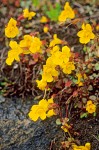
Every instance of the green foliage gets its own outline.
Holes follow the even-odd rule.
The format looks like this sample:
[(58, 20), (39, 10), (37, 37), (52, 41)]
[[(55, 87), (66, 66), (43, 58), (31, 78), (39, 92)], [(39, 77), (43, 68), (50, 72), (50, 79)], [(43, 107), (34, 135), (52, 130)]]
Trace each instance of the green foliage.
[(21, 0), (20, 2), (20, 6), (23, 8), (29, 8), (30, 4), (31, 6), (31, 1), (23, 1)]
[(88, 114), (87, 111), (86, 113), (82, 113), (80, 116), (80, 118), (84, 118), (85, 117), (86, 118)]
[(99, 63), (96, 63), (95, 66), (95, 70), (99, 70)]
[(41, 0), (32, 0), (33, 5), (36, 7), (39, 5), (40, 1)]
[(56, 3), (55, 8), (54, 8), (51, 4), (50, 9), (49, 11), (45, 5), (44, 9), (46, 14), (51, 20), (52, 21), (57, 21), (58, 19), (58, 17), (61, 11), (61, 7), (60, 3)]

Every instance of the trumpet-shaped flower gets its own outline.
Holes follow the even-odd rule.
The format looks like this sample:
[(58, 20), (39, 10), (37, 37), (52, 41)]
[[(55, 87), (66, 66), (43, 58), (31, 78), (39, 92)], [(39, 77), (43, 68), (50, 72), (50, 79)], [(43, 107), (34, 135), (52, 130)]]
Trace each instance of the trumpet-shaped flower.
[(43, 29), (44, 33), (47, 33), (49, 30), (50, 29), (46, 26), (45, 25)]
[(52, 109), (48, 111), (47, 116), (48, 117), (52, 117), (50, 116), (56, 115), (54, 109)]
[(61, 57), (62, 58), (64, 63), (67, 63), (68, 62), (71, 55), (70, 50), (71, 49), (67, 46), (65, 46), (62, 48), (62, 52)]
[(36, 121), (40, 118), (42, 119), (40, 120), (44, 120), (47, 118), (45, 117), (50, 117), (54, 115), (55, 115), (55, 113), (53, 109), (50, 109), (49, 111), (49, 104), (50, 106), (53, 102), (54, 101), (49, 99), (48, 102), (46, 99), (42, 99), (39, 103), (38, 105), (33, 105), (30, 112), (29, 111), (29, 116), (31, 120)]
[(47, 113), (47, 117), (52, 117), (50, 116), (56, 115), (54, 109), (50, 109), (52, 104), (54, 103), (53, 98), (51, 98), (49, 99), (48, 100), (49, 107), (48, 105), (49, 111)]
[(49, 98), (51, 99), (48, 99), (48, 103), (50, 104), (54, 103), (53, 98)]
[(73, 69), (74, 71), (75, 69), (75, 67), (73, 62), (66, 62), (68, 63), (63, 63), (63, 65), (61, 66), (63, 70), (64, 73), (67, 74), (71, 74)]
[(41, 23), (45, 23), (49, 21), (48, 20), (47, 17), (43, 16), (42, 17), (40, 20)]
[(52, 47), (56, 45), (57, 44), (61, 44), (62, 43), (62, 39), (61, 41), (58, 37), (57, 39), (57, 34), (54, 34), (53, 39), (50, 43), (49, 47)]
[(34, 12), (29, 12), (29, 10), (27, 8), (23, 10), (23, 14), (24, 18), (28, 18), (28, 20), (30, 20), (37, 14)]
[(91, 100), (87, 101), (86, 110), (87, 111), (89, 112), (87, 113), (91, 113), (91, 114), (95, 112), (96, 110), (96, 105), (92, 103), (92, 101)]
[(52, 55), (56, 53), (57, 52), (59, 52), (59, 48), (60, 50), (59, 45), (58, 47), (57, 45), (53, 47), (50, 51), (50, 52)]
[(72, 145), (73, 149), (74, 150), (90, 150), (91, 148), (91, 147), (90, 143), (86, 143), (85, 146), (77, 146), (76, 144)]
[(17, 21), (15, 19), (11, 18), (8, 23), (7, 27), (5, 29), (5, 35), (9, 38), (13, 38), (19, 34), (19, 30), (16, 25), (17, 25)]
[(69, 47), (65, 46), (63, 46), (62, 51), (63, 52), (60, 52), (58, 47), (56, 46), (55, 46), (52, 51), (52, 56), (51, 56), (53, 59), (53, 61), (55, 65), (59, 65), (60, 67), (63, 66), (63, 63), (67, 63), (69, 60), (69, 58), (71, 55)]
[(35, 37), (33, 39), (33, 43), (32, 41), (31, 45), (29, 49), (31, 52), (31, 53), (35, 54), (33, 53), (41, 53), (43, 51), (41, 49), (42, 43), (39, 38)]
[(50, 64), (49, 65), (45, 65), (43, 66), (43, 70), (42, 79), (43, 79), (47, 82), (52, 82), (54, 78), (52, 77), (58, 77), (58, 73), (59, 74), (57, 70), (56, 72), (55, 66), (54, 66)]
[(76, 83), (77, 84), (79, 85), (77, 86), (83, 86), (83, 82), (81, 81), (83, 77), (82, 77), (81, 73), (77, 73), (76, 75), (78, 79)]
[(53, 54), (51, 57), (53, 61), (54, 64), (57, 65), (61, 65), (63, 63), (63, 59), (61, 59), (62, 57), (61, 58), (62, 54), (61, 56), (62, 52), (58, 51), (57, 51), (54, 53)]
[(90, 40), (95, 38), (95, 36), (93, 32), (92, 33), (92, 28), (90, 24), (86, 24), (86, 26), (83, 22), (82, 29), (82, 30), (77, 33), (77, 36), (80, 37), (79, 41), (81, 42), (79, 43), (86, 44), (89, 42), (90, 42)]
[(31, 53), (29, 50), (30, 47), (32, 42), (33, 42), (33, 37), (29, 35), (24, 35), (24, 39), (20, 41), (19, 46), (20, 44), (20, 46), (23, 50), (23, 54), (27, 54)]
[(47, 82), (52, 82), (53, 81), (53, 77), (57, 77), (58, 75), (58, 70), (57, 72), (55, 68), (56, 66), (53, 62), (53, 61), (52, 57), (49, 57), (46, 62), (46, 66), (45, 64), (43, 67), (42, 79), (46, 81)]
[(79, 85), (77, 86), (83, 86), (83, 84), (82, 80), (87, 79), (86, 73), (85, 75), (84, 73), (83, 77), (81, 73), (76, 73), (76, 75), (78, 79), (76, 83), (77, 84)]
[(37, 87), (41, 90), (45, 90), (46, 86), (47, 86), (47, 82), (46, 81), (42, 79), (43, 80), (36, 80), (37, 84)]
[(65, 22), (66, 20), (66, 19), (70, 18), (68, 19), (73, 19), (75, 16), (75, 14), (72, 8), (70, 7), (69, 2), (66, 2), (64, 8), (64, 9), (59, 16), (58, 20), (61, 22)]
[(47, 100), (43, 99), (38, 103), (40, 104), (36, 105), (33, 105), (30, 112), (29, 113), (30, 120), (31, 118), (33, 121), (37, 121), (40, 116), (41, 120), (47, 119), (46, 118), (46, 113), (48, 109), (48, 104)]
[(12, 64), (14, 60), (19, 61), (20, 61), (19, 56), (23, 51), (17, 43), (16, 41), (10, 41), (10, 44), (9, 45), (12, 49), (8, 51), (8, 59), (7, 57), (6, 62), (9, 66), (10, 65)]

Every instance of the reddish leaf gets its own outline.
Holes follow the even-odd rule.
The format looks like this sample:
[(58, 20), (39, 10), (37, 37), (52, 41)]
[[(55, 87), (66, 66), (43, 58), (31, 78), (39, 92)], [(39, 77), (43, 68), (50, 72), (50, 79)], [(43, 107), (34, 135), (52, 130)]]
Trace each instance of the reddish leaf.
[(78, 95), (78, 91), (74, 91), (73, 93), (73, 97), (77, 97)]
[(67, 81), (65, 84), (66, 87), (70, 87), (72, 83), (72, 81)]

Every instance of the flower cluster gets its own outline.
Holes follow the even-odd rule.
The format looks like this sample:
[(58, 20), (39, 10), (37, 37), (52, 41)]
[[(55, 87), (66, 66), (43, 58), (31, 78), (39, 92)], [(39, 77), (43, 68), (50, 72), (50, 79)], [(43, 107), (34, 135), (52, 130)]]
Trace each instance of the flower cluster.
[(68, 19), (73, 19), (75, 16), (75, 14), (72, 8), (70, 7), (69, 2), (66, 2), (64, 8), (64, 9), (59, 16), (58, 20), (60, 21), (58, 22), (65, 22), (66, 20), (66, 19), (70, 18)]
[(24, 18), (28, 18), (28, 20), (30, 20), (37, 14), (34, 12), (29, 12), (29, 10), (27, 8), (23, 10), (23, 16)]
[(47, 118), (45, 117), (50, 117), (54, 115), (56, 115), (56, 114), (53, 108), (52, 107), (53, 102), (54, 103), (52, 98), (50, 99), (48, 99), (48, 101), (45, 99), (40, 100), (38, 105), (33, 105), (30, 112), (29, 113), (29, 118), (30, 116), (31, 120), (36, 121), (40, 118), (41, 120), (45, 120)]
[(30, 36), (31, 35), (24, 35), (24, 39), (20, 41), (20, 42), (18, 45), (16, 41), (10, 41), (9, 47), (10, 46), (11, 48), (12, 49), (8, 51), (8, 59), (7, 57), (6, 62), (8, 65), (12, 65), (12, 64), (14, 60), (19, 61), (20, 61), (19, 55), (22, 54), (30, 54), (41, 53), (42, 51), (41, 49), (42, 43), (39, 38)]
[(90, 40), (95, 38), (95, 36), (93, 32), (92, 33), (92, 28), (90, 24), (85, 24), (87, 25), (83, 24), (82, 25), (82, 30), (77, 33), (78, 37), (80, 37), (80, 43), (85, 44), (87, 44)]
[(12, 49), (8, 51), (8, 59), (7, 57), (6, 62), (9, 66), (10, 65), (12, 64), (14, 60), (19, 61), (20, 61), (19, 56), (21, 54), (30, 54), (41, 53), (42, 51), (41, 49), (42, 43), (39, 38), (30, 36), (31, 35), (24, 35), (24, 39), (20, 41), (20, 42), (18, 45), (16, 41), (10, 41), (10, 44), (9, 45)]
[(89, 111), (87, 112), (91, 114), (94, 113), (96, 110), (96, 105), (94, 104), (93, 103), (90, 99), (88, 102), (87, 100), (86, 111)]
[[(13, 41), (11, 40), (9, 44), (9, 45), (11, 48), (12, 49), (8, 51), (8, 56), (6, 60), (6, 62), (8, 65), (12, 65), (12, 64), (14, 60), (19, 61), (20, 61), (20, 57), (19, 59), (20, 54), (29, 54), (42, 53), (42, 48), (41, 50), (42, 44), (41, 40), (37, 37), (32, 36), (28, 35), (24, 35), (23, 38), (24, 39), (20, 41), (19, 44), (15, 41)], [(17, 23), (17, 21), (12, 18), (11, 18), (8, 23), (7, 27), (5, 29), (5, 35), (10, 38), (14, 38), (19, 32), (19, 31), (16, 25)]]
[(91, 147), (90, 143), (86, 143), (85, 146), (78, 146), (74, 144), (72, 147), (73, 147), (73, 150), (90, 150), (91, 148)]
[(7, 27), (5, 29), (5, 35), (9, 38), (13, 38), (19, 34), (19, 30), (16, 25), (17, 25), (17, 21), (15, 19), (11, 18), (8, 23)]
[(24, 35), (23, 40), (20, 41), (20, 48), (21, 46), (24, 50), (23, 54), (24, 53), (25, 54), (34, 53), (32, 54), (36, 53), (40, 53), (43, 51), (41, 49), (42, 43), (39, 38), (30, 36), (31, 35)]
[(61, 52), (59, 46), (55, 44), (60, 44), (61, 42), (61, 40), (57, 38), (57, 35), (54, 35), (55, 37), (50, 43), (49, 47), (53, 45), (55, 47), (51, 48), (50, 53), (51, 56), (46, 60), (46, 65), (43, 66), (43, 69), (42, 78), (39, 82), (39, 80), (37, 80), (37, 84), (39, 88), (39, 89), (44, 90), (46, 87), (47, 86), (47, 82), (51, 82), (55, 80), (53, 79), (57, 79), (59, 74), (59, 71), (57, 70), (56, 69), (57, 66), (61, 66), (60, 67), (66, 75), (67, 74), (71, 74), (73, 69), (74, 71), (75, 69), (74, 62), (72, 61), (70, 61), (71, 51), (70, 53), (70, 48), (67, 46), (63, 46)]

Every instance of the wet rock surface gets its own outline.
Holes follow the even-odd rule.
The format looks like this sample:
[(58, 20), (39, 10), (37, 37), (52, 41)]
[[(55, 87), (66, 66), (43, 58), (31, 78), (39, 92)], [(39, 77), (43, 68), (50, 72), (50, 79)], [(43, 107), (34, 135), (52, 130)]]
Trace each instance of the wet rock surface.
[[(50, 118), (43, 121), (34, 122), (29, 119), (27, 115), (31, 107), (34, 103), (37, 103), (37, 101), (29, 100), (22, 101), (22, 99), (15, 98), (11, 99), (9, 98), (5, 98), (5, 99), (5, 101), (3, 97), (0, 98), (4, 100), (1, 100), (0, 107), (0, 150), (59, 150), (59, 146), (62, 141), (66, 140), (66, 137), (64, 133), (60, 128), (60, 126), (57, 126), (55, 122), (55, 117)], [(79, 134), (75, 136), (73, 134), (73, 137), (77, 140), (79, 140), (81, 145), (85, 145), (86, 142), (90, 142), (92, 146), (92, 150), (99, 150), (99, 116), (98, 112), (96, 117), (90, 116), (88, 118), (84, 119), (80, 119), (75, 116), (77, 118), (73, 118), (72, 117), (71, 122), (73, 125), (73, 131), (77, 133)], [(54, 143), (51, 149), (51, 143)]]
[(7, 98), (4, 103), (3, 101), (0, 106), (0, 144), (1, 150), (41, 150), (45, 150), (49, 149), (51, 142), (54, 138), (57, 140), (63, 137), (63, 132), (59, 130), (59, 129), (55, 123), (55, 119), (53, 118), (51, 118), (42, 122), (43, 121), (39, 121), (35, 123), (30, 120), (29, 119), (27, 115), (33, 103), (33, 100), (22, 101), (21, 99), (16, 99), (18, 98), (13, 99), (9, 99)]

